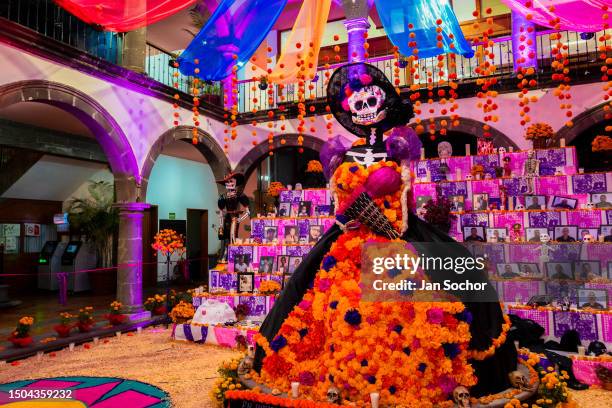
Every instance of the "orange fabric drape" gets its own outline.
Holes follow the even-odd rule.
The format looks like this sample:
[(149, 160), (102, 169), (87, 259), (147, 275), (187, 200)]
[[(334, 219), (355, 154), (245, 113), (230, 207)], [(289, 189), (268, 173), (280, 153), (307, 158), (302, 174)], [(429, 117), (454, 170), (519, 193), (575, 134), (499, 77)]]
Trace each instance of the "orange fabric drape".
[(269, 81), (273, 83), (283, 84), (294, 83), (298, 81), (298, 76), (300, 69), (296, 64), (303, 59), (305, 67), (304, 76), (307, 79), (314, 77), (318, 63), (318, 57), (322, 39), (326, 26), (331, 4), (331, 0), (304, 0), (287, 42), (273, 71), (269, 76)]

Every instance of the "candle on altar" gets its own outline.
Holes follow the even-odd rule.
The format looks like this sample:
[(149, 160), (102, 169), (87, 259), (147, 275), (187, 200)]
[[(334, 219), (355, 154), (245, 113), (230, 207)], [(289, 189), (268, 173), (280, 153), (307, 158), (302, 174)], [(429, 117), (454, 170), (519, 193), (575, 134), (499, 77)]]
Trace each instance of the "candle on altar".
[(566, 145), (566, 143), (565, 138), (560, 138), (560, 147), (565, 147)]
[(423, 148), (420, 149), (420, 154), (421, 160), (424, 160), (425, 158), (425, 149)]
[(371, 407), (374, 408), (378, 408), (379, 406), (380, 394), (378, 393), (370, 393)]
[(470, 150), (470, 144), (466, 144), (465, 146), (466, 156), (470, 156), (471, 155)]
[(455, 172), (456, 176), (456, 180), (458, 181), (462, 179), (462, 173), (461, 168), (457, 168)]
[(300, 383), (298, 382), (292, 382), (291, 385), (291, 393), (293, 398), (298, 398), (299, 392), (299, 387)]

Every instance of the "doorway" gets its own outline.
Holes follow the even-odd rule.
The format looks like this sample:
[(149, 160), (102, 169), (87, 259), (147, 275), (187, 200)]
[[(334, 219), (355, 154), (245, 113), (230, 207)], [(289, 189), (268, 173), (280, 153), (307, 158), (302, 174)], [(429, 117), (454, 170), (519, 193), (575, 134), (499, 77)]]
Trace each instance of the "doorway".
[(188, 266), (188, 275), (190, 282), (208, 284), (208, 211), (203, 209), (187, 209), (187, 224), (186, 243)]
[(157, 261), (157, 253), (152, 247), (154, 237), (158, 231), (158, 206), (152, 205), (144, 211), (143, 222), (142, 221), (143, 229), (142, 237), (143, 249), (143, 287), (149, 288), (157, 286)]

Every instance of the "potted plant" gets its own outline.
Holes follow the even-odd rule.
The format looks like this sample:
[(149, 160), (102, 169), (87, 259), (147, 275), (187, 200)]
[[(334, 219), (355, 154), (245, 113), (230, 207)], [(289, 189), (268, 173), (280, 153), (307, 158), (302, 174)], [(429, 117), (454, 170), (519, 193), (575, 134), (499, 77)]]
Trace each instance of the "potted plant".
[(93, 313), (93, 307), (88, 306), (79, 310), (77, 325), (79, 332), (84, 333), (91, 331), (94, 324)]
[(525, 136), (525, 140), (531, 140), (533, 145), (533, 149), (542, 149), (548, 147), (553, 137), (554, 133), (553, 128), (549, 124), (545, 123), (534, 123), (527, 128)]
[(235, 306), (234, 311), (235, 312), (237, 321), (241, 321), (245, 319), (249, 314), (250, 312), (250, 308), (248, 304), (237, 304), (239, 305)]
[(114, 301), (110, 304), (109, 313), (105, 315), (105, 316), (111, 325), (115, 326), (124, 323), (127, 317), (123, 312), (121, 303), (117, 301)]
[(424, 208), (426, 212), (424, 216), (426, 222), (436, 227), (442, 231), (448, 233), (451, 225), (451, 221), (455, 216), (451, 214), (452, 203), (448, 198), (442, 197), (439, 193), (437, 201), (430, 200), (425, 204)]
[(598, 365), (595, 370), (597, 377), (601, 382), (602, 384), (602, 388), (608, 391), (612, 391), (612, 370), (602, 365)]
[(161, 295), (157, 294), (152, 297), (150, 297), (145, 301), (144, 306), (146, 310), (150, 311), (152, 315), (163, 315), (167, 313), (166, 304), (166, 295)]
[[(88, 189), (90, 198), (73, 198), (69, 203), (69, 219), (71, 226), (85, 236), (87, 241), (97, 251), (97, 268), (108, 268), (112, 266), (113, 237), (117, 234), (119, 219), (118, 210), (115, 206), (114, 185), (106, 181), (90, 182)], [(116, 270), (110, 269), (106, 272), (90, 274), (91, 285), (97, 293), (104, 294), (113, 293), (116, 287)]]
[(29, 346), (33, 343), (33, 339), (30, 334), (30, 330), (32, 325), (34, 321), (33, 317), (26, 316), (21, 318), (18, 323), (16, 328), (11, 334), (8, 339), (15, 347), (24, 348)]
[(63, 312), (59, 314), (59, 324), (55, 325), (53, 328), (57, 333), (59, 337), (67, 337), (70, 335), (70, 331), (75, 327), (71, 322), (74, 317), (73, 315), (67, 312)]
[(182, 324), (187, 322), (192, 319), (195, 313), (195, 309), (192, 304), (186, 302), (181, 300), (172, 310), (169, 314), (170, 317), (174, 323)]

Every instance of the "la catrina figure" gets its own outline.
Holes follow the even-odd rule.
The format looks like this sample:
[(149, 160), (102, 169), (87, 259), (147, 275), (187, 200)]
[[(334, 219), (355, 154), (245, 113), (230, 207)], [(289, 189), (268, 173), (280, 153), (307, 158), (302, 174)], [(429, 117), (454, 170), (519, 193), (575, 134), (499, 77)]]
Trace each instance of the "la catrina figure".
[[(415, 253), (445, 257), (470, 257), (470, 253), (446, 234), (416, 217), (412, 211), (410, 162), (419, 158), (421, 143), (414, 131), (406, 126), (413, 114), (411, 105), (403, 103), (392, 85), (378, 69), (366, 64), (350, 64), (336, 70), (328, 84), (328, 102), (337, 120), (349, 131), (362, 139), (347, 149), (339, 138), (333, 139), (319, 153), (337, 205), (337, 223), (325, 233), (293, 274), (261, 327), (255, 363), (258, 381), (286, 392), (294, 380), (301, 383), (300, 391), (318, 401), (325, 401), (329, 389), (338, 389), (343, 400), (367, 404), (371, 392), (379, 392), (382, 406), (405, 406), (424, 407), (450, 400), (455, 387), (466, 386), (477, 396), (498, 392), (510, 387), (507, 374), (516, 369), (517, 355), (514, 345), (505, 341), (509, 325), (498, 302), (480, 303), (465, 300), (444, 302), (366, 302), (361, 299), (360, 276), (361, 248), (366, 241), (388, 242), (399, 238), (413, 246)], [(449, 278), (455, 271), (426, 271), (428, 278), (434, 282)], [(498, 295), (491, 288), (483, 297), (496, 300)], [(420, 243), (440, 243), (438, 253), (429, 245)], [(486, 283), (486, 272), (478, 278)]]
[(240, 223), (250, 216), (249, 203), (249, 198), (243, 193), (242, 188), (245, 182), (245, 176), (241, 173), (235, 172), (231, 172), (222, 180), (218, 180), (217, 183), (225, 185), (226, 192), (218, 197), (218, 207), (220, 211), (220, 215), (218, 237), (222, 242), (221, 257), (221, 262), (226, 262), (227, 258), (227, 248), (229, 244), (233, 244), (237, 236)]

